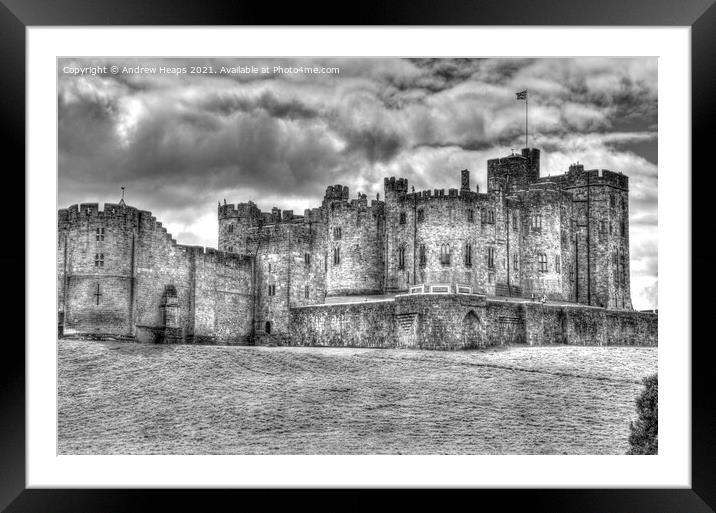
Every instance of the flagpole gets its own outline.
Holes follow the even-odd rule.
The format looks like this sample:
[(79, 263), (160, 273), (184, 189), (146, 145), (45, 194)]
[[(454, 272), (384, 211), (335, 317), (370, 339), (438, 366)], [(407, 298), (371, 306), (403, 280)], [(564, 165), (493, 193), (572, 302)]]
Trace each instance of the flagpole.
[(525, 147), (529, 149), (528, 140), (528, 94), (526, 89), (525, 100), (525, 108), (526, 106), (525, 113), (525, 142), (526, 140)]

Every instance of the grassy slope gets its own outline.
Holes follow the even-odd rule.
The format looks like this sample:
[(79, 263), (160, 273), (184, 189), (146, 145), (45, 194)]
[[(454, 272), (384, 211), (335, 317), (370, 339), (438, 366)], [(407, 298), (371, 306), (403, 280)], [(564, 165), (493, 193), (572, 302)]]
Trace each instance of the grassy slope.
[(657, 370), (657, 348), (597, 347), (530, 347), (478, 352), (438, 352), (337, 348), (257, 348), (194, 346), (158, 346), (61, 340), (59, 344), (58, 424), (59, 452), (65, 454), (247, 454), (251, 453), (366, 454), (623, 454), (628, 448), (628, 422), (635, 417), (634, 401), (641, 389), (640, 378)]

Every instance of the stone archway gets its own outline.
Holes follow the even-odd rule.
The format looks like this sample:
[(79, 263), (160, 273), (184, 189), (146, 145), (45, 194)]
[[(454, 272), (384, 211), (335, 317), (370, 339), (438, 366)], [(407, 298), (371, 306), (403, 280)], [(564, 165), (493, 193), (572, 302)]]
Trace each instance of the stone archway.
[(462, 339), (464, 348), (476, 348), (484, 346), (480, 320), (474, 310), (470, 310), (463, 319), (462, 324)]

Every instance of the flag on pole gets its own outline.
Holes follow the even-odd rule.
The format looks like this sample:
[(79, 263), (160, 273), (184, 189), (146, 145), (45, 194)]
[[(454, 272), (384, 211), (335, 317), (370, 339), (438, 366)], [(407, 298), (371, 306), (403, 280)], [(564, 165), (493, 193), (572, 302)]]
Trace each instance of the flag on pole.
[(519, 100), (527, 100), (527, 91), (526, 89), (524, 90), (516, 93), (516, 99)]

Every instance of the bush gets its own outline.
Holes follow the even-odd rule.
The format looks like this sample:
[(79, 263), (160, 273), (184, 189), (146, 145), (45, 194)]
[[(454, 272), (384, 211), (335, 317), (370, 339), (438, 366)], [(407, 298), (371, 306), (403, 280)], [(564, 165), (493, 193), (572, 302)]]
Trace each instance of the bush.
[(658, 453), (658, 376), (655, 374), (644, 379), (645, 389), (642, 393), (636, 400), (636, 405), (638, 416), (637, 422), (630, 422), (630, 434), (629, 438), (630, 448), (627, 454), (645, 455)]

